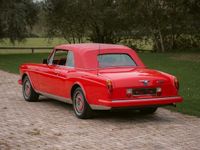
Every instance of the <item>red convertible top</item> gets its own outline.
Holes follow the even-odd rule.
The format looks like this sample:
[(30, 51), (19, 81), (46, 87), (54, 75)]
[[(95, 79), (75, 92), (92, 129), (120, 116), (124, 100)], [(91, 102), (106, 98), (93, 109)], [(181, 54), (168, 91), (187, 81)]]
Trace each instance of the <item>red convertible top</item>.
[(98, 66), (97, 57), (99, 54), (112, 53), (125, 53), (131, 56), (138, 66), (144, 66), (144, 65), (135, 52), (135, 51), (130, 48), (126, 46), (113, 44), (107, 44), (89, 43), (83, 43), (81, 44), (65, 44), (54, 47), (56, 48), (54, 49), (70, 50), (74, 52), (75, 64), (76, 68), (91, 69), (96, 69)]
[(63, 49), (76, 51), (83, 52), (98, 50), (101, 49), (99, 50), (105, 49), (103, 50), (108, 49), (130, 49), (129, 47), (121, 45), (111, 44), (107, 44), (91, 43), (84, 43), (80, 44), (66, 44), (60, 45), (55, 47), (55, 49)]

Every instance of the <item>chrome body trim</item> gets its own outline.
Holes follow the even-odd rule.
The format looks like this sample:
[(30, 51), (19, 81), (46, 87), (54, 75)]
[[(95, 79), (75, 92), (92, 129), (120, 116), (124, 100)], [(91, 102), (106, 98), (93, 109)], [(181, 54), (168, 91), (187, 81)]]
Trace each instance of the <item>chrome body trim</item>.
[(36, 90), (36, 92), (46, 97), (50, 98), (61, 101), (61, 102), (65, 102), (66, 103), (72, 104), (72, 100), (69, 98), (62, 97), (51, 94), (44, 92), (43, 92)]
[[(156, 100), (154, 101), (161, 100), (165, 100), (176, 99), (180, 99), (180, 97), (178, 96), (174, 96), (176, 97), (169, 97), (155, 98), (142, 98), (138, 99), (126, 100), (113, 100), (110, 102), (115, 103), (122, 103), (120, 102), (124, 103), (129, 102), (144, 101), (142, 100), (146, 101), (145, 100), (153, 101)], [(102, 101), (101, 99), (100, 101)]]
[(91, 104), (90, 106), (92, 110), (110, 110), (112, 108), (107, 106), (97, 105)]
[[(63, 102), (67, 103), (72, 104), (72, 100), (69, 98), (62, 97), (51, 94), (44, 92), (40, 92), (42, 91), (35, 90), (36, 92), (48, 98), (50, 98)], [(111, 108), (111, 107), (99, 105), (95, 105), (91, 104), (92, 105), (89, 104), (92, 110), (110, 110)]]

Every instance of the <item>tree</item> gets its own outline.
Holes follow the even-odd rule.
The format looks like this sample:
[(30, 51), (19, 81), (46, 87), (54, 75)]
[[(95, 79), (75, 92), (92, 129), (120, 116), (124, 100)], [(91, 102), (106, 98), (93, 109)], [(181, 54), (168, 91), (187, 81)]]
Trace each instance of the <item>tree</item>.
[(88, 10), (87, 8), (88, 14), (88, 25), (90, 33), (89, 36), (91, 40), (91, 41), (95, 42), (108, 43), (116, 43), (120, 41), (123, 36), (121, 36), (126, 28), (124, 22), (125, 22), (125, 18), (124, 16), (120, 14), (119, 7), (120, 9), (119, 3), (115, 0), (102, 0), (100, 1), (98, 0), (88, 1)]
[[(199, 36), (200, 34), (199, 29), (200, 23), (200, 19), (198, 19), (200, 15), (199, 11), (200, 7), (200, 2), (196, 0), (188, 0), (190, 1), (184, 0), (124, 0), (121, 4), (123, 11), (128, 14), (128, 19), (132, 25), (131, 29), (132, 33), (140, 33), (138, 35), (142, 37), (147, 37), (153, 40), (154, 49), (158, 51), (164, 52), (170, 50), (181, 48), (186, 48), (199, 47)], [(132, 35), (136, 36), (136, 34)]]
[(30, 32), (37, 19), (37, 5), (30, 0), (0, 0), (0, 25), (0, 39), (7, 38), (9, 38), (13, 44), (16, 40), (20, 41), (29, 35)]
[(115, 0), (84, 0), (86, 1), (79, 0), (73, 1), (69, 0), (63, 1), (65, 0), (57, 0), (59, 1), (51, 0), (47, 0), (45, 4), (45, 8), (47, 16), (47, 22), (49, 29), (49, 35), (53, 36), (55, 35), (62, 36), (67, 39), (70, 43), (72, 42), (76, 42), (75, 38), (80, 42), (83, 37), (89, 37), (90, 40), (94, 42), (109, 43), (117, 43), (120, 39), (118, 35), (124, 27), (123, 24), (123, 17), (119, 15), (118, 6)]
[(82, 41), (85, 36), (86, 28), (86, 22), (85, 11), (83, 11), (83, 6), (80, 1), (62, 0), (47, 0), (45, 3), (44, 8), (46, 13), (47, 29), (48, 35), (49, 37), (56, 36), (61, 36), (65, 38), (69, 43), (75, 43), (76, 41), (77, 38), (79, 42), (83, 42)]
[(149, 39), (153, 41), (153, 46), (156, 51), (163, 52), (175, 49), (179, 49), (199, 47), (200, 31), (200, 18), (199, 20), (200, 12), (200, 0), (83, 0), (46, 0), (44, 4), (46, 13), (48, 33), (49, 36), (61, 36), (68, 40), (71, 43), (82, 42), (84, 37), (88, 37), (91, 42), (110, 43), (116, 43), (124, 41), (133, 41), (136, 39)]

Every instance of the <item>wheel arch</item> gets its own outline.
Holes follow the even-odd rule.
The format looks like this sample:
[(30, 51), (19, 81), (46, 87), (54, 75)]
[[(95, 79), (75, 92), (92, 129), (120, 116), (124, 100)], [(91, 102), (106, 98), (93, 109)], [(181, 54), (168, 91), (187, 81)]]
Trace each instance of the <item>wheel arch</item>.
[(22, 82), (27, 75), (28, 77), (28, 74), (27, 73), (23, 73), (22, 78)]
[(73, 94), (75, 90), (79, 87), (81, 88), (83, 92), (86, 99), (87, 100), (86, 96), (86, 92), (85, 91), (82, 84), (78, 82), (75, 82), (72, 87), (70, 93), (71, 99), (73, 99)]
[(33, 89), (35, 90), (34, 84), (33, 84), (29, 74), (28, 72), (24, 72), (21, 79), (22, 79), (22, 84), (24, 79), (26, 77), (26, 75), (29, 79)]

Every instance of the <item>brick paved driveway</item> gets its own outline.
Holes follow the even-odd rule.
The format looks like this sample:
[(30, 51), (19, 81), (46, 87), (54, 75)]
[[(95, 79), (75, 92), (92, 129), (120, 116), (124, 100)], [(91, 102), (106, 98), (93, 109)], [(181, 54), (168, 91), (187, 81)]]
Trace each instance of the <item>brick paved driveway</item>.
[(17, 83), (18, 76), (6, 72), (0, 71), (0, 150), (19, 149), (29, 150), (44, 149), (48, 150), (77, 149), (149, 149), (147, 150), (156, 149), (189, 149), (200, 149), (200, 119), (198, 118), (168, 111), (160, 108), (156, 114), (147, 116), (140, 115), (133, 112), (98, 112), (94, 119), (86, 120), (81, 120), (76, 118), (73, 113), (71, 105), (44, 98), (39, 102), (31, 103), (25, 102), (22, 97), (21, 88)]

